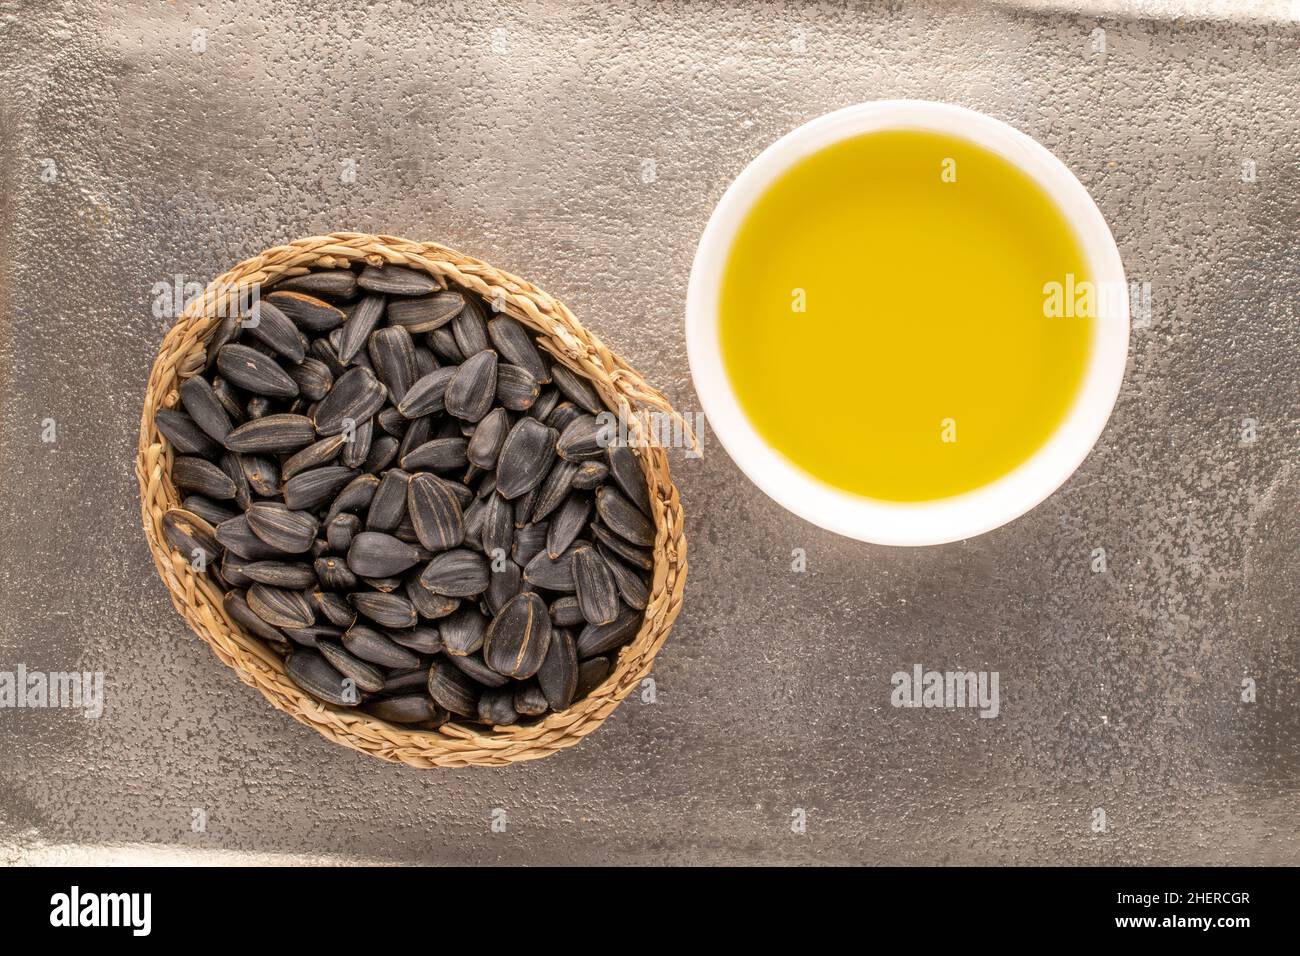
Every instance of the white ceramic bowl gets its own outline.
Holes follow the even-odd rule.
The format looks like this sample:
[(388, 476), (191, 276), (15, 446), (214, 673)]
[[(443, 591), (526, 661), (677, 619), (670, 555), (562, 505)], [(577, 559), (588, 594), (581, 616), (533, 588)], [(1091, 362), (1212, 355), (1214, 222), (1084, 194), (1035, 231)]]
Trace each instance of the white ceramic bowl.
[[(888, 545), (932, 545), (968, 538), (998, 527), (1027, 512), (1055, 491), (1080, 465), (1100, 435), (1117, 398), (1126, 362), (1129, 332), (1127, 285), (1117, 246), (1099, 210), (1084, 187), (1061, 161), (1031, 138), (999, 120), (962, 107), (926, 101), (889, 100), (851, 106), (814, 119), (773, 143), (746, 167), (721, 198), (704, 231), (692, 266), (686, 306), (686, 336), (692, 375), (710, 430), (748, 477), (777, 503), (818, 526), (859, 540)], [(835, 488), (805, 472), (764, 441), (741, 409), (723, 365), (718, 330), (718, 300), (723, 272), (737, 230), (758, 197), (785, 171), (804, 158), (846, 138), (885, 129), (920, 129), (961, 137), (1002, 156), (1033, 178), (1053, 199), (1074, 228), (1097, 287), (1113, 293), (1102, 298), (1110, 307), (1099, 310), (1083, 385), (1063, 423), (1037, 452), (1008, 474), (990, 484), (956, 496), (924, 502), (902, 503), (870, 499)]]

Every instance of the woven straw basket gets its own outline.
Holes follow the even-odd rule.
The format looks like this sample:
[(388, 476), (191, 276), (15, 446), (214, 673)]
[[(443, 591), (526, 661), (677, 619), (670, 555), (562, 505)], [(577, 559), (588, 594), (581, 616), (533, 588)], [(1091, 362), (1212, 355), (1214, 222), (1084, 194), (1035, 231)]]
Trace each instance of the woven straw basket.
[(163, 341), (150, 376), (144, 402), (137, 463), (144, 531), (159, 573), (169, 589), (174, 605), (190, 626), (243, 681), (259, 690), (273, 705), (333, 741), (377, 757), (415, 767), (499, 765), (539, 758), (575, 744), (597, 728), (648, 672), (680, 609), (687, 567), (682, 508), (662, 447), (635, 448), (647, 479), (656, 531), (653, 574), (644, 623), (633, 641), (622, 649), (607, 680), (566, 710), (525, 725), (489, 727), (448, 722), (436, 731), (407, 729), (352, 710), (323, 705), (310, 698), (287, 678), (281, 658), (225, 615), (219, 585), (166, 545), (160, 529), (164, 513), (180, 501), (170, 476), (174, 452), (153, 424), (156, 410), (177, 404), (179, 383), (203, 369), (206, 340), (224, 309), (231, 309), (250, 288), (306, 272), (311, 267), (340, 267), (361, 260), (377, 266), (388, 263), (417, 268), (473, 291), (538, 333), (540, 343), (554, 358), (590, 380), (608, 407), (625, 415), (632, 436), (643, 434), (636, 412), (651, 411), (675, 415), (665, 398), (581, 325), (563, 304), (524, 280), (443, 246), (378, 235), (336, 232), (268, 249), (214, 280), (187, 308)]

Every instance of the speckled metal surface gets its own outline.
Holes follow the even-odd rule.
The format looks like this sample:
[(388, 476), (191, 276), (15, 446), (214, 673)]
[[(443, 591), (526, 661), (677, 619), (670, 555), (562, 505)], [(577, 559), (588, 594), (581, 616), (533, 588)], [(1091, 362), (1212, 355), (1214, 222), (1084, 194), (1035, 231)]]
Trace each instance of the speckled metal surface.
[[(1300, 662), (1297, 275), (1299, 29), (1283, 15), (1242, 24), (1216, 18), (1143, 19), (912, 1), (870, 4), (373, 4), (258, 2), (25, 4), (0, 1), (0, 670), (103, 671), (107, 703), (99, 720), (58, 709), (0, 709), (0, 859), (362, 859), (404, 862), (1300, 863)], [(1132, 279), (1150, 283), (1150, 325), (1134, 331), (1127, 379), (1109, 428), (1075, 478), (1022, 520), (973, 541), (931, 549), (893, 550), (853, 543), (801, 523), (762, 496), (707, 437), (702, 460), (675, 459), (692, 551), (685, 610), (656, 667), (654, 700), (631, 698), (583, 745), (543, 761), (501, 770), (415, 772), (339, 749), (275, 711), (222, 667), (173, 611), (145, 552), (132, 465), (143, 383), (169, 318), (152, 314), (157, 282), (205, 281), (239, 259), (285, 239), (344, 227), (440, 240), (528, 277), (558, 296), (687, 412), (695, 408), (684, 351), (681, 306), (695, 241), (727, 182), (767, 143), (812, 116), (855, 101), (899, 95), (954, 101), (1007, 120), (1055, 150), (1091, 190), (1112, 226)], [(1001, 713), (892, 708), (890, 675), (917, 665), (999, 671)]]

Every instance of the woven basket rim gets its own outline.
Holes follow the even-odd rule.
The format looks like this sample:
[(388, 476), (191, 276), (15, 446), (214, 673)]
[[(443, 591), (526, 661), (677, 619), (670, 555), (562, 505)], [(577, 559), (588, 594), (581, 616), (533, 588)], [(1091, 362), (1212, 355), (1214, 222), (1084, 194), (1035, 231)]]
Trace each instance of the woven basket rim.
[(468, 289), (539, 334), (539, 342), (551, 356), (591, 382), (607, 406), (625, 416), (634, 439), (642, 434), (637, 412), (654, 411), (673, 417), (692, 443), (695, 438), (665, 397), (583, 326), (561, 302), (525, 280), (443, 245), (369, 233), (337, 232), (297, 240), (265, 250), (218, 276), (185, 309), (163, 340), (150, 373), (142, 413), (136, 469), (140, 489), (142, 523), (154, 562), (178, 612), (224, 664), (281, 710), (336, 743), (393, 762), (419, 768), (503, 765), (543, 757), (575, 744), (598, 727), (647, 674), (681, 607), (687, 566), (682, 507), (664, 449), (651, 441), (633, 449), (648, 483), (656, 534), (650, 595), (640, 632), (620, 651), (606, 680), (570, 708), (532, 723), (490, 727), (449, 722), (437, 730), (414, 730), (379, 720), (356, 710), (323, 705), (308, 696), (287, 678), (280, 658), (226, 615), (220, 588), (164, 543), (161, 516), (181, 500), (170, 478), (175, 453), (153, 424), (156, 410), (176, 404), (180, 382), (203, 369), (205, 340), (218, 322), (249, 290), (317, 268), (361, 262), (409, 266)]

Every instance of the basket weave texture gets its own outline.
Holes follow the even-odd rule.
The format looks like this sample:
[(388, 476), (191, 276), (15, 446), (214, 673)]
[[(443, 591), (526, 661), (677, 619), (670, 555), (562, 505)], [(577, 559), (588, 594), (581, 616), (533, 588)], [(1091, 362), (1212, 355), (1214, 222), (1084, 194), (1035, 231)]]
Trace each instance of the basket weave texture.
[(490, 727), (449, 722), (436, 731), (409, 729), (378, 720), (359, 711), (319, 704), (288, 680), (280, 657), (226, 616), (218, 583), (193, 569), (185, 556), (167, 547), (161, 532), (162, 515), (181, 500), (170, 478), (174, 450), (153, 424), (157, 409), (177, 405), (179, 383), (204, 369), (205, 341), (220, 320), (255, 288), (317, 268), (343, 267), (362, 259), (372, 265), (395, 264), (419, 269), (474, 292), (536, 332), (541, 346), (560, 362), (590, 380), (607, 405), (624, 416), (634, 439), (644, 433), (637, 412), (675, 413), (665, 398), (581, 325), (562, 303), (524, 280), (441, 245), (381, 235), (338, 233), (299, 240), (263, 251), (214, 280), (187, 308), (165, 337), (151, 372), (144, 402), (136, 470), (140, 488), (143, 526), (154, 561), (176, 608), (192, 628), (243, 681), (259, 690), (273, 705), (337, 743), (388, 760), (419, 768), (479, 765), (496, 766), (539, 758), (575, 744), (598, 727), (647, 674), (681, 607), (687, 566), (682, 510), (664, 449), (650, 441), (634, 450), (646, 476), (656, 531), (653, 572), (645, 620), (634, 640), (622, 648), (607, 680), (565, 710), (524, 725)]

